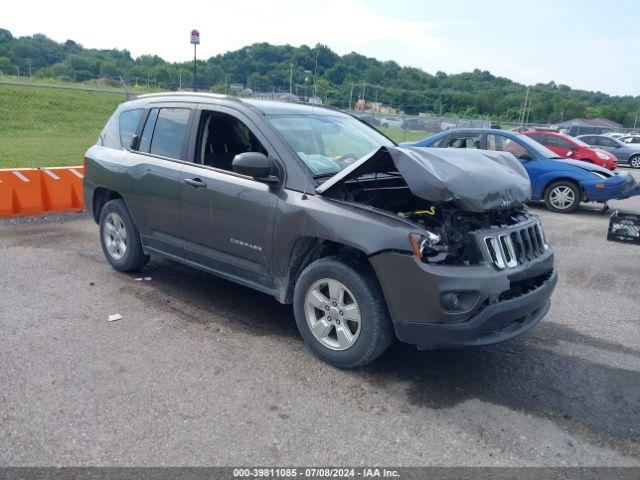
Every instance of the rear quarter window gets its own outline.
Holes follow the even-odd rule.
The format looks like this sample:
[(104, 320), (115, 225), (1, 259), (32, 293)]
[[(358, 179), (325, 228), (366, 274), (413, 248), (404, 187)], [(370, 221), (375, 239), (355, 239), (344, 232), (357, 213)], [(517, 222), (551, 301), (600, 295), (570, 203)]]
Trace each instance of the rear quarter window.
[(162, 108), (159, 113), (155, 126), (151, 143), (150, 153), (171, 158), (180, 159), (184, 140), (186, 135), (190, 110), (185, 108)]
[(126, 149), (130, 149), (132, 139), (137, 130), (137, 128), (143, 113), (143, 109), (134, 109), (122, 111), (119, 117), (119, 134), (121, 146)]

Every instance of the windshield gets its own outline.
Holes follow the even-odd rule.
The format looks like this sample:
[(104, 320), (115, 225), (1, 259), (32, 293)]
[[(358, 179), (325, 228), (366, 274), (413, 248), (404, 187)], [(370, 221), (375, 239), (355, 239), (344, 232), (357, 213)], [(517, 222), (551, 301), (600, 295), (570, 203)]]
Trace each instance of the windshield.
[(518, 138), (521, 142), (525, 144), (530, 148), (537, 151), (544, 156), (549, 159), (553, 159), (562, 158), (561, 156), (547, 148), (540, 143), (534, 140), (526, 135), (519, 134)]
[(273, 114), (266, 117), (310, 169), (315, 177), (333, 175), (357, 160), (382, 146), (391, 146), (395, 144), (376, 130), (350, 116), (318, 114)]

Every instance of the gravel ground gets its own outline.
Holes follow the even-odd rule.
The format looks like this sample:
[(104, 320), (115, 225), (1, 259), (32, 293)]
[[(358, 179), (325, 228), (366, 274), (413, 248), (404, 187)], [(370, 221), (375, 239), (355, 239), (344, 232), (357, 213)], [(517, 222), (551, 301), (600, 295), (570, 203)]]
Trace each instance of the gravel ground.
[[(96, 225), (83, 214), (0, 223), (0, 465), (345, 465), (554, 465), (640, 465), (640, 247), (606, 242), (608, 215), (587, 207), (568, 217), (532, 207), (543, 219), (548, 238), (556, 250), (560, 280), (549, 316), (533, 331), (502, 345), (457, 351), (420, 351), (398, 343), (379, 360), (359, 371), (340, 371), (318, 361), (307, 350), (296, 330), (291, 309), (264, 295), (157, 257), (138, 275), (119, 274), (110, 268), (100, 252)], [(640, 213), (640, 198), (610, 205)], [(107, 315), (120, 313), (124, 319), (107, 323)], [(137, 276), (150, 276), (152, 281), (136, 282)]]

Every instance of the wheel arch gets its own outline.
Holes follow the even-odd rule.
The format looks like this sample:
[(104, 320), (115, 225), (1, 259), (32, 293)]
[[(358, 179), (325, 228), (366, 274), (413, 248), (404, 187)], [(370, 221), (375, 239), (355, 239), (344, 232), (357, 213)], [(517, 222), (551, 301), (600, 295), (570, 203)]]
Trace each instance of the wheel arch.
[(342, 243), (327, 239), (316, 237), (305, 236), (297, 239), (294, 243), (289, 256), (289, 262), (281, 291), (281, 297), (279, 300), (283, 303), (292, 303), (293, 299), (293, 293), (296, 282), (302, 271), (312, 262), (321, 258), (333, 256), (341, 256), (349, 260), (350, 263), (371, 266), (368, 256), (361, 250), (352, 246)]
[(110, 201), (115, 199), (119, 199), (124, 200), (121, 194), (116, 191), (106, 188), (102, 187), (98, 187), (94, 190), (92, 202), (92, 206), (93, 218), (96, 223), (100, 223), (99, 222), (101, 211), (105, 204)]
[(555, 183), (563, 181), (571, 183), (575, 185), (578, 189), (582, 197), (584, 197), (585, 193), (584, 189), (580, 182), (574, 178), (566, 176), (562, 177), (556, 177), (549, 180), (545, 183), (542, 192), (542, 198), (544, 198), (550, 186)]

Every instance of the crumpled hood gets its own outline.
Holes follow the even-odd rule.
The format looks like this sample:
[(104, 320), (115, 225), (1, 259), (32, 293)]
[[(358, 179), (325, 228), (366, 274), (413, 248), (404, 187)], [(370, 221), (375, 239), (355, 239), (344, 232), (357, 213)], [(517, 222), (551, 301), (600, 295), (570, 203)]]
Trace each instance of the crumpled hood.
[(522, 204), (531, 198), (531, 185), (527, 172), (517, 159), (510, 153), (478, 150), (458, 149), (443, 149), (416, 147), (382, 147), (362, 158), (329, 179), (315, 190), (321, 194), (327, 193), (344, 181), (364, 175), (376, 173), (399, 172), (414, 195), (434, 203), (453, 202), (461, 209), (478, 212), (509, 207)]
[(557, 161), (577, 167), (588, 171), (601, 173), (610, 176), (614, 173), (603, 167), (592, 163), (579, 160), (565, 159), (558, 159)]

